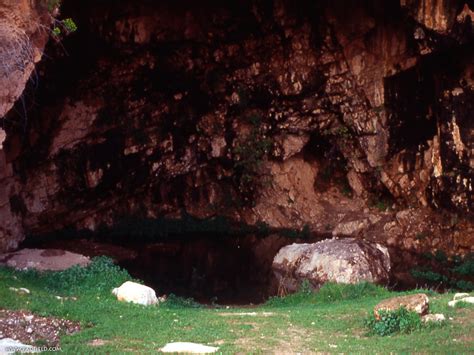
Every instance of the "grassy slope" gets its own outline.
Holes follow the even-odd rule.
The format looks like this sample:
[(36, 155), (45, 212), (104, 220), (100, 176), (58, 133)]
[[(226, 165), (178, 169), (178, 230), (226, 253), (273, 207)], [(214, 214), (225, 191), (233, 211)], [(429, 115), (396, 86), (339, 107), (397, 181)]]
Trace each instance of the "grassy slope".
[[(68, 353), (76, 353), (134, 351), (155, 351), (168, 342), (175, 341), (190, 341), (219, 346), (223, 352), (243, 351), (248, 352), (303, 352), (316, 351), (339, 352), (436, 352), (465, 353), (474, 351), (474, 307), (451, 309), (446, 306), (453, 294), (430, 294), (432, 312), (439, 312), (454, 318), (445, 325), (423, 329), (408, 335), (381, 337), (365, 335), (364, 320), (375, 304), (380, 300), (397, 294), (375, 286), (366, 284), (351, 286), (328, 285), (318, 294), (301, 293), (281, 299), (274, 299), (265, 305), (253, 308), (209, 308), (199, 307), (191, 302), (174, 298), (156, 307), (147, 307), (117, 302), (110, 293), (110, 289), (129, 277), (106, 263), (88, 271), (78, 270), (72, 273), (39, 276), (31, 273), (22, 273), (0, 268), (0, 308), (17, 309), (28, 309), (40, 315), (52, 315), (81, 321), (84, 327), (80, 333), (62, 338), (62, 350)], [(30, 288), (31, 295), (19, 295), (9, 290), (11, 286)], [(56, 299), (56, 295), (77, 295), (77, 301), (65, 301)], [(106, 340), (106, 345), (92, 348), (88, 343), (94, 339)]]

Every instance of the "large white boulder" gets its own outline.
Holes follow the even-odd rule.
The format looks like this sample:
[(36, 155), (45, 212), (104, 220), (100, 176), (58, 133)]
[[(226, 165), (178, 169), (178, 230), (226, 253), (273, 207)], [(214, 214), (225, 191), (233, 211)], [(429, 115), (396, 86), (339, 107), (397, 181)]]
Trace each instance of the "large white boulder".
[(281, 286), (288, 291), (296, 291), (304, 280), (308, 280), (316, 289), (326, 282), (353, 284), (364, 281), (379, 283), (388, 282), (390, 269), (390, 258), (387, 248), (378, 244), (352, 238), (346, 239), (329, 239), (310, 244), (294, 244), (283, 247), (274, 258), (272, 268)]
[(147, 286), (129, 281), (127, 281), (119, 287), (112, 290), (112, 292), (117, 298), (120, 301), (130, 302), (143, 305), (152, 305), (158, 303), (158, 299), (154, 290)]
[(159, 350), (164, 353), (176, 353), (195, 354), (199, 354), (214, 353), (220, 348), (216, 347), (208, 346), (200, 344), (188, 342), (176, 342), (172, 343), (169, 343)]

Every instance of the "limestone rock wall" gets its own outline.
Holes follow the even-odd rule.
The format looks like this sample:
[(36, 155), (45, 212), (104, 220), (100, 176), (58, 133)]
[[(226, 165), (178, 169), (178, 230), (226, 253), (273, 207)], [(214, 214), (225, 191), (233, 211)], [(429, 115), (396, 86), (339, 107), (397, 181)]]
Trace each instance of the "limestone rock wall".
[[(50, 28), (53, 19), (45, 0), (2, 0), (0, 4), (0, 119), (4, 117), (24, 91), (25, 86), (35, 68), (35, 64), (41, 59), (45, 45), (49, 38)], [(12, 213), (11, 201), (13, 173), (11, 165), (7, 163), (3, 148), (3, 144), (6, 138), (5, 125), (6, 117), (0, 125), (0, 214), (1, 218), (0, 237), (0, 250), (9, 249), (16, 246), (19, 239), (23, 238), (23, 231), (20, 218)]]
[(20, 96), (37, 62), (41, 59), (44, 47), (49, 37), (50, 27), (52, 21), (52, 16), (49, 11), (46, 1), (40, 0), (28, 1), (30, 0), (3, 0), (0, 5), (0, 117), (2, 117), (12, 108), (14, 103)]
[(375, 211), (370, 201), (390, 197), (396, 210), (419, 205), (434, 222), (428, 227), (443, 235), (448, 246), (456, 231), (443, 229), (444, 218), (435, 214), (446, 210), (467, 219), (462, 231), (469, 230), (474, 208), (472, 196), (474, 149), (472, 110), (473, 93), (471, 4), (453, 0), (349, 1), (203, 1), (198, 4), (188, 1), (67, 1), (63, 5), (63, 12), (77, 21), (80, 30), (64, 42), (68, 57), (61, 48), (50, 47), (50, 60), (40, 64), (40, 86), (34, 99), (39, 103), (31, 111), (27, 133), (9, 127), (2, 170), (13, 182), (3, 198), (13, 215), (1, 214), (0, 234), (3, 247), (13, 245), (27, 234), (40, 234), (68, 227), (95, 229), (125, 216), (155, 217), (188, 214), (202, 218), (222, 215), (251, 224), (263, 222), (273, 227), (309, 228), (312, 232), (331, 233), (343, 230), (389, 239), (393, 234), (403, 241), (410, 226), (397, 224), (396, 213)]

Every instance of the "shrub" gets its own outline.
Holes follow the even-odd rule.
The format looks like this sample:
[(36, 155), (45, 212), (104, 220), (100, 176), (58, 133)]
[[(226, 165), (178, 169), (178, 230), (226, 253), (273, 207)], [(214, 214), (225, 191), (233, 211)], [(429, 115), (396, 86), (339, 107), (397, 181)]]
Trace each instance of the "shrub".
[(55, 20), (55, 25), (52, 30), (52, 35), (58, 38), (63, 34), (67, 35), (72, 33), (76, 31), (78, 28), (75, 22), (70, 18), (67, 18), (63, 20)]
[(82, 293), (109, 294), (113, 288), (120, 286), (124, 282), (131, 279), (127, 271), (122, 269), (113, 263), (112, 259), (103, 256), (94, 258), (91, 263), (86, 267), (75, 266), (63, 271), (57, 272), (39, 272), (33, 270), (22, 272), (24, 277), (33, 279), (35, 282), (39, 283), (51, 292), (58, 293), (64, 295), (76, 295)]
[[(441, 285), (443, 286), (465, 291), (470, 291), (474, 290), (474, 284), (471, 279), (474, 275), (474, 258), (471, 254), (465, 257), (457, 256), (452, 257), (450, 261), (443, 251), (437, 251), (434, 255), (430, 253), (422, 254), (426, 259), (430, 261), (430, 266), (412, 269), (410, 272), (414, 278), (436, 287)], [(436, 267), (436, 272), (432, 269)]]
[(448, 278), (445, 276), (430, 270), (426, 271), (422, 270), (415, 269), (411, 271), (412, 276), (418, 279), (420, 279), (435, 283), (444, 283), (448, 282)]
[(77, 30), (77, 26), (75, 22), (70, 18), (67, 18), (62, 21), (64, 22), (62, 22), (65, 28), (68, 32), (75, 32)]
[(369, 334), (374, 335), (385, 336), (397, 333), (402, 333), (406, 334), (419, 329), (422, 327), (421, 319), (418, 314), (409, 311), (402, 307), (395, 311), (379, 311), (380, 319), (376, 319), (374, 314), (371, 314), (366, 321), (366, 326), (369, 330)]
[(474, 289), (474, 283), (469, 281), (461, 280), (457, 281), (456, 281), (454, 285), (455, 288), (464, 291), (473, 291)]
[(473, 257), (469, 257), (459, 263), (461, 264), (459, 265), (454, 268), (453, 267), (453, 272), (463, 275), (468, 276), (473, 276), (474, 274), (474, 259)]

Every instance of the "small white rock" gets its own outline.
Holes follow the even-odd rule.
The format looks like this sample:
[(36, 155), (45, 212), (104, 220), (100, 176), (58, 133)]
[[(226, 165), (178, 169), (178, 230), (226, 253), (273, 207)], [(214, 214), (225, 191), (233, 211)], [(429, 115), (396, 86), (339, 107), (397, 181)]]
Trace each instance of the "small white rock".
[(152, 305), (158, 303), (155, 291), (150, 287), (133, 282), (127, 281), (118, 288), (113, 289), (112, 292), (117, 298), (120, 301), (130, 302), (143, 305)]
[(164, 346), (161, 350), (161, 352), (166, 353), (178, 353), (197, 354), (201, 354), (214, 353), (220, 348), (216, 347), (213, 347), (195, 343), (185, 342), (175, 342), (173, 343), (169, 343)]
[(22, 294), (29, 294), (31, 293), (29, 289), (25, 288), (21, 288), (9, 287), (9, 290), (15, 292)]
[(446, 320), (445, 316), (442, 314), (430, 314), (423, 316), (422, 319), (423, 322), (441, 322)]
[(453, 307), (457, 306), (455, 305), (461, 302), (465, 303), (474, 304), (474, 297), (470, 296), (472, 297), (467, 297), (451, 301), (448, 302), (448, 306)]
[(468, 293), (456, 293), (453, 298), (453, 300), (457, 300), (468, 297), (471, 295)]

